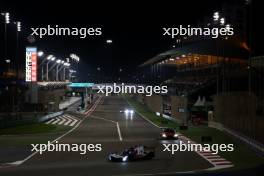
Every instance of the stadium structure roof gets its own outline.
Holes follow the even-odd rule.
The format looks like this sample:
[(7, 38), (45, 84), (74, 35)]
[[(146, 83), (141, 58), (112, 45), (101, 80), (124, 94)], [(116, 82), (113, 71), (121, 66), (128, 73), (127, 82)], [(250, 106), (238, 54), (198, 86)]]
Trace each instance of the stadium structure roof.
[(209, 55), (225, 57), (247, 59), (249, 55), (249, 49), (245, 43), (235, 39), (210, 39), (206, 40), (203, 40), (187, 43), (181, 46), (167, 51), (159, 54), (140, 65), (141, 66), (145, 66), (149, 65), (154, 64), (163, 60), (167, 59), (171, 57), (176, 57), (184, 55), (192, 54)]

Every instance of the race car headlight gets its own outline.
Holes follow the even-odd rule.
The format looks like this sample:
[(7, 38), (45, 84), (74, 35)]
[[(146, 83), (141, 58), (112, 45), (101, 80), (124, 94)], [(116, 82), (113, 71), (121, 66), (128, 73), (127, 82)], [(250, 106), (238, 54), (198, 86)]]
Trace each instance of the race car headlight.
[(178, 137), (178, 134), (174, 134), (174, 137)]
[(127, 161), (128, 157), (129, 156), (124, 156), (122, 159), (123, 162)]
[(163, 132), (162, 137), (166, 138), (164, 137), (167, 137), (165, 133), (164, 134)]
[(133, 114), (135, 112), (132, 110), (130, 110), (130, 113)]
[(129, 113), (129, 110), (126, 109), (124, 112), (127, 114)]

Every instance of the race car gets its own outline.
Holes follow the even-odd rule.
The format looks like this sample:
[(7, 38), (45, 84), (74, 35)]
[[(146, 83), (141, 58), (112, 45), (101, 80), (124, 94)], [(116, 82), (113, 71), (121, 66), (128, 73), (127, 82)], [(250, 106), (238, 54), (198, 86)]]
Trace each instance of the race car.
[(134, 114), (134, 110), (130, 109), (125, 109), (124, 111), (120, 111), (121, 113), (130, 114)]
[(134, 146), (136, 147), (131, 147), (127, 149), (126, 149), (121, 153), (120, 154), (114, 153), (109, 154), (108, 159), (109, 161), (116, 162), (122, 162), (133, 161), (148, 160), (152, 159), (155, 155), (155, 151), (154, 148), (143, 146)]
[(161, 139), (178, 139), (178, 135), (174, 129), (168, 128), (166, 128), (162, 130), (161, 135)]

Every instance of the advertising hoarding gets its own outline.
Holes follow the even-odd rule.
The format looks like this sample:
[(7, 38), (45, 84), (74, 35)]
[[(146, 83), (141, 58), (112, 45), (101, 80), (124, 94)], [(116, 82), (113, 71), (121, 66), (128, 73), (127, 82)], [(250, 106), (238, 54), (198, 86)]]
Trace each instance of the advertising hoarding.
[(26, 73), (25, 76), (26, 82), (36, 82), (37, 80), (37, 48), (35, 47), (26, 47), (26, 56), (25, 73)]

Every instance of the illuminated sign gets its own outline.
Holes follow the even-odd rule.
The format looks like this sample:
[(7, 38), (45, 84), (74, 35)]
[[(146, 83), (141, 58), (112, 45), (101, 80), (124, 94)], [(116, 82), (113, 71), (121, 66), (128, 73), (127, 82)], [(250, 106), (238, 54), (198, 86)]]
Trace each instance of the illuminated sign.
[(26, 77), (26, 82), (36, 82), (37, 80), (37, 48), (35, 47), (27, 47), (26, 50), (26, 63), (25, 65), (26, 69), (25, 67), (26, 74), (25, 79)]
[(178, 108), (178, 112), (180, 113), (184, 113), (185, 112), (184, 108)]
[(90, 87), (94, 86), (94, 83), (72, 83), (68, 86), (71, 87), (76, 87), (74, 88), (83, 87)]

